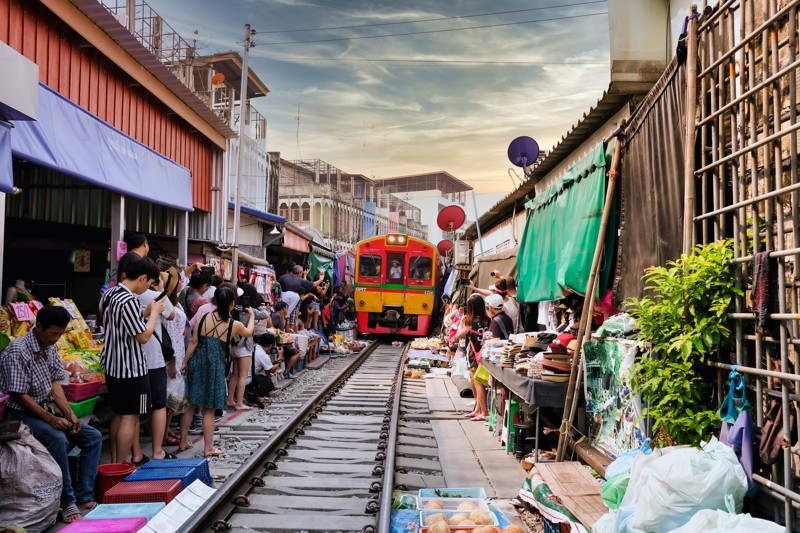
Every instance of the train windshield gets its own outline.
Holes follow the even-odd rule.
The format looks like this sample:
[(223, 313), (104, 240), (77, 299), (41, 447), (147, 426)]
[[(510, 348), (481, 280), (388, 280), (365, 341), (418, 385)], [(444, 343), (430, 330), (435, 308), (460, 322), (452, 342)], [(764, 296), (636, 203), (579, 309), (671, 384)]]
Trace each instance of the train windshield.
[(388, 279), (396, 282), (403, 279), (403, 273), (404, 267), (403, 262), (404, 258), (402, 254), (390, 254), (386, 256), (389, 266)]
[(359, 265), (359, 276), (364, 277), (380, 277), (381, 273), (381, 256), (377, 255), (361, 255)]
[(414, 280), (421, 281), (427, 281), (431, 279), (432, 275), (432, 258), (428, 257), (417, 256), (415, 257), (411, 257), (409, 261), (409, 277)]

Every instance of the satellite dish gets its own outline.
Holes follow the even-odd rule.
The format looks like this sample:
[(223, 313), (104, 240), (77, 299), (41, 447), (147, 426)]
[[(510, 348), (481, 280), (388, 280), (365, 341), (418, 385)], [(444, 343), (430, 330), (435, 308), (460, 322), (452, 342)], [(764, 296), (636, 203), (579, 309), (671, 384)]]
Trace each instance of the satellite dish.
[(225, 78), (224, 74), (220, 73), (217, 73), (213, 75), (211, 79), (212, 85), (214, 89), (218, 89), (224, 86)]
[(444, 231), (455, 231), (463, 225), (466, 219), (466, 215), (463, 209), (456, 205), (452, 205), (441, 210), (437, 218), (437, 224), (440, 229)]
[(540, 152), (538, 144), (535, 140), (530, 137), (524, 136), (520, 136), (513, 140), (508, 147), (508, 158), (513, 165), (523, 168), (524, 173), (528, 177), (532, 176), (526, 171), (527, 167), (538, 159)]
[(453, 249), (454, 245), (453, 240), (445, 239), (440, 241), (437, 245), (437, 249), (441, 255), (445, 255)]

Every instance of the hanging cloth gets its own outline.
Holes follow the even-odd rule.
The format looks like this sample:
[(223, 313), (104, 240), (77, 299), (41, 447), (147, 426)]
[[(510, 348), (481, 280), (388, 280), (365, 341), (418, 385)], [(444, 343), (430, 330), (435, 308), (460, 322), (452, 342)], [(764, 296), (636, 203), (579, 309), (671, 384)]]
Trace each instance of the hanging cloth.
[(751, 407), (747, 399), (744, 378), (735, 368), (728, 375), (729, 387), (728, 392), (720, 407), (719, 413), (722, 423), (719, 440), (730, 447), (734, 452), (748, 479), (748, 496), (753, 496), (758, 489), (757, 485), (753, 480), (754, 446), (753, 425)]

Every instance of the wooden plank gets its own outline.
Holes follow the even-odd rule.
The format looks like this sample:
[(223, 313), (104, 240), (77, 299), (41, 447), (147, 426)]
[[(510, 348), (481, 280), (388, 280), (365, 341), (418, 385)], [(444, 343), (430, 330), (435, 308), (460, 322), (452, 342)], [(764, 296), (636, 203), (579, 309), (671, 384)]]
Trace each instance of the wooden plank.
[(563, 462), (561, 463), (541, 463), (536, 466), (542, 478), (548, 486), (553, 494), (560, 497), (564, 495), (574, 496), (579, 495), (599, 495), (601, 490), (601, 486), (597, 481), (586, 469), (580, 462)]
[(583, 461), (605, 478), (605, 473), (606, 467), (613, 461), (601, 451), (587, 443), (583, 442), (574, 446), (574, 450)]
[(576, 518), (585, 526), (591, 530), (599, 519), (608, 511), (600, 495), (585, 495), (567, 496), (563, 495), (559, 497), (564, 506), (571, 511)]

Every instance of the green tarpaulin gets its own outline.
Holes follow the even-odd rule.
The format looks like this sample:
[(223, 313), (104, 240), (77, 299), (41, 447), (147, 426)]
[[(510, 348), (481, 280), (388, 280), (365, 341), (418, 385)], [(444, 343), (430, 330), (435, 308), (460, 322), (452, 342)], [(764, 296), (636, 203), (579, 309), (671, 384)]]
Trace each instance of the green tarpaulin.
[(326, 278), (331, 281), (335, 279), (335, 268), (334, 259), (326, 257), (315, 252), (311, 252), (309, 255), (309, 260), (311, 264), (310, 274), (314, 280), (320, 271), (324, 271), (326, 274)]
[[(523, 302), (535, 302), (555, 300), (563, 297), (566, 290), (581, 294), (585, 293), (600, 226), (604, 202), (606, 165), (609, 155), (604, 148), (604, 143), (600, 143), (544, 191), (525, 204), (529, 211), (526, 226), (520, 243), (518, 257), (518, 299)], [(612, 213), (606, 240), (606, 258), (604, 266), (608, 266), (613, 255), (615, 218)], [(601, 275), (598, 291), (605, 285), (604, 280), (608, 278)]]

